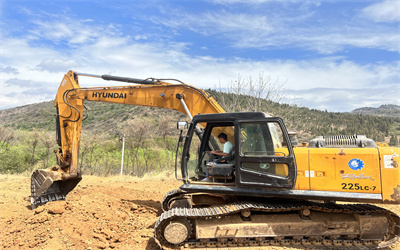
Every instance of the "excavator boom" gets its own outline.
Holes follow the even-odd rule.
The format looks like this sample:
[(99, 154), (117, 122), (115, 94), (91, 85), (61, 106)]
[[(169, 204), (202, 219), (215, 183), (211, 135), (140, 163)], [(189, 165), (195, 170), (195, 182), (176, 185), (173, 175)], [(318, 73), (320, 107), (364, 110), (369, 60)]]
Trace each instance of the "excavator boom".
[[(60, 147), (59, 151), (55, 151), (58, 164), (48, 169), (41, 169), (34, 172), (31, 179), (31, 200), (32, 208), (50, 201), (65, 199), (65, 196), (77, 185), (81, 179), (81, 174), (78, 168), (78, 159), (85, 100), (92, 101), (135, 105), (164, 108), (176, 110), (185, 114), (191, 119), (193, 115), (197, 114), (216, 113), (225, 113), (223, 109), (209, 94), (202, 90), (183, 83), (174, 84), (150, 78), (143, 80), (139, 79), (106, 75), (100, 76), (69, 71), (64, 77), (59, 87), (54, 103), (57, 112), (56, 116), (57, 130), (57, 141)], [(78, 76), (94, 77), (110, 81), (116, 81), (139, 84), (135, 85), (104, 87), (81, 88), (78, 80)]]

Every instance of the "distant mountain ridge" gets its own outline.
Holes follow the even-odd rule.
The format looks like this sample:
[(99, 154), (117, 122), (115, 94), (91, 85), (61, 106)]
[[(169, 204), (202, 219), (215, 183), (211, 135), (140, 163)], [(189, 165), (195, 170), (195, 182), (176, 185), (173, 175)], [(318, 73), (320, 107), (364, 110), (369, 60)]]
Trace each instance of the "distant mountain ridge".
[(400, 117), (400, 107), (399, 105), (389, 104), (384, 104), (386, 105), (381, 105), (381, 106), (377, 108), (371, 107), (364, 107), (353, 110), (351, 113), (356, 114), (365, 114), (375, 116), (379, 116), (396, 117)]

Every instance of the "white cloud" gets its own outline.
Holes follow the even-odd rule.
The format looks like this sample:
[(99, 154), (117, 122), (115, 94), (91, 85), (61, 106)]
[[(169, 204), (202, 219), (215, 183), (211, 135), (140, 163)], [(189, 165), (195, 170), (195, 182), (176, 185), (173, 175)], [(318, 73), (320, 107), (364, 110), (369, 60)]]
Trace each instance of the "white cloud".
[(158, 17), (151, 20), (155, 23), (160, 24), (173, 29), (180, 29), (184, 28), (208, 36), (222, 33), (228, 35), (231, 33), (235, 34), (246, 33), (259, 33), (268, 34), (275, 30), (273, 19), (263, 15), (256, 15), (241, 13), (233, 13), (224, 10), (220, 11), (210, 11), (203, 13), (199, 13), (195, 14), (191, 13), (184, 13), (177, 11), (173, 16), (178, 18), (165, 17), (163, 18)]
[(363, 9), (362, 10), (361, 12), (365, 17), (370, 19), (376, 22), (396, 22), (400, 21), (400, 1), (396, 0), (384, 0), (384, 1), (377, 3), (371, 5)]
[[(367, 88), (372, 88), (377, 85), (388, 89), (390, 84), (398, 84), (396, 69), (398, 65), (385, 64), (360, 66), (350, 61), (346, 61), (339, 58), (322, 58), (309, 61), (293, 60), (267, 60), (259, 61), (245, 60), (240, 58), (228, 59), (209, 57), (193, 57), (184, 53), (186, 44), (141, 44), (126, 37), (115, 37), (101, 36), (91, 43), (86, 44), (77, 49), (73, 47), (63, 52), (48, 48), (34, 47), (25, 42), (7, 41), (9, 45), (16, 43), (19, 47), (13, 49), (13, 53), (6, 53), (4, 67), (11, 67), (16, 69), (9, 73), (3, 72), (4, 83), (2, 87), (2, 108), (53, 99), (64, 73), (71, 69), (81, 72), (101, 75), (108, 74), (144, 79), (148, 77), (165, 78), (176, 78), (200, 88), (225, 88), (231, 80), (235, 80), (238, 75), (256, 77), (263, 71), (265, 75), (269, 75), (274, 79), (279, 78), (283, 82), (287, 80), (285, 87), (297, 93), (297, 98), (301, 98), (309, 107), (323, 109), (349, 111), (348, 106), (356, 108), (363, 104), (372, 103), (357, 101), (344, 106), (334, 102), (345, 103), (343, 97), (349, 98), (353, 101), (346, 93), (366, 93), (358, 91)], [(82, 87), (120, 85), (121, 83), (81, 77), (80, 83)], [(312, 89), (329, 87), (330, 91), (318, 94)], [(384, 98), (382, 93), (379, 100), (381, 104), (393, 99)]]
[(40, 39), (43, 41), (49, 41), (54, 44), (65, 44), (69, 46), (78, 46), (96, 41), (97, 39), (103, 37), (105, 33), (109, 36), (121, 36), (119, 29), (119, 25), (111, 23), (107, 24), (95, 24), (93, 20), (87, 19), (84, 20), (71, 17), (64, 15), (47, 14), (47, 13), (42, 16), (34, 16), (34, 20), (32, 22), (35, 28), (29, 30), (30, 38), (32, 41)]
[(70, 69), (78, 66), (79, 64), (73, 60), (72, 59), (52, 58), (48, 58), (43, 60), (35, 67), (39, 70), (41, 70), (51, 72), (65, 72)]
[(44, 58), (51, 58), (56, 57), (60, 54), (52, 49), (39, 46), (35, 47), (30, 45), (30, 40), (26, 38), (7, 38), (3, 37), (1, 43), (2, 41), (2, 64), (15, 68), (15, 66), (22, 67), (30, 68), (36, 65)]
[[(11, 78), (1, 83), (0, 94), (0, 109), (8, 108), (50, 100), (54, 98), (58, 87), (54, 82), (52, 83), (42, 79), (43, 80), (37, 82), (32, 80), (28, 80), (16, 78)], [(19, 77), (27, 77), (23, 74), (19, 74)], [(57, 78), (57, 82), (61, 81)], [(43, 76), (47, 76), (45, 73)]]
[(0, 66), (0, 72), (5, 73), (14, 74), (18, 73), (18, 70), (10, 66), (4, 66), (6, 67)]
[(17, 78), (11, 78), (6, 81), (5, 82), (5, 86), (18, 87), (16, 86), (23, 88), (29, 87), (33, 87), (38, 86), (33, 81), (27, 80), (21, 80)]
[[(169, 27), (175, 35), (186, 29), (207, 36), (212, 36), (225, 41), (231, 46), (241, 49), (252, 48), (260, 49), (281, 48), (305, 48), (310, 51), (316, 51), (322, 54), (329, 54), (343, 50), (350, 46), (365, 48), (374, 48), (399, 52), (399, 37), (398, 30), (381, 26), (373, 25), (364, 19), (360, 20), (357, 12), (373, 20), (387, 20), (398, 21), (400, 14), (399, 6), (400, 2), (395, 0), (388, 0), (371, 5), (361, 10), (355, 10), (351, 13), (346, 13), (347, 17), (343, 19), (343, 13), (338, 13), (338, 17), (334, 20), (315, 15), (321, 7), (336, 1), (298, 0), (253, 0), (249, 1), (237, 0), (210, 0), (213, 4), (229, 6), (225, 8), (218, 8), (195, 12), (189, 12), (179, 8), (160, 7), (161, 15), (141, 16), (147, 21), (151, 20), (162, 28)], [(77, 19), (66, 14), (62, 15), (43, 13), (37, 14), (25, 9), (34, 20), (35, 28), (31, 30), (31, 35), (37, 38), (47, 39), (55, 43), (68, 42), (69, 46), (85, 44), (94, 42), (105, 34), (111, 37), (122, 37), (120, 30), (121, 26), (117, 24), (112, 24), (97, 23), (90, 19)], [(147, 34), (130, 34), (133, 40), (148, 40), (152, 33), (143, 32)], [(229, 8), (232, 6), (243, 6), (243, 8)], [(161, 36), (169, 36), (166, 34), (155, 34)]]
[[(301, 90), (294, 91), (292, 90), (288, 92), (294, 98), (298, 101), (299, 106), (303, 106), (310, 107), (321, 110), (336, 111), (348, 112), (361, 107), (378, 107), (383, 104), (381, 100), (385, 100), (385, 104), (395, 104), (400, 105), (399, 94), (400, 89), (393, 86), (389, 87), (383, 87), (352, 89), (346, 89), (320, 88)], [(337, 109), (332, 109), (333, 106)]]
[[(23, 37), (2, 37), (2, 48), (0, 108), (22, 105), (52, 99), (64, 74), (70, 69), (80, 72), (102, 75), (108, 74), (138, 78), (176, 78), (200, 88), (224, 88), (239, 75), (257, 77), (261, 71), (266, 75), (287, 81), (285, 88), (290, 89), (311, 108), (327, 109), (331, 111), (349, 111), (348, 107), (357, 108), (365, 104), (371, 105), (395, 102), (395, 98), (386, 98), (383, 92), (376, 95), (376, 101), (369, 98), (378, 90), (375, 85), (386, 91), (398, 85), (398, 63), (359, 65), (343, 58), (326, 57), (309, 60), (255, 60), (239, 58), (219, 58), (208, 56), (195, 56), (184, 53), (190, 44), (183, 42), (150, 42), (147, 35), (122, 33), (119, 26), (112, 24), (108, 25), (98, 24), (89, 20), (53, 18), (45, 22), (37, 19), (30, 35)], [(178, 29), (183, 27), (204, 34), (224, 34), (231, 39), (236, 46), (244, 48), (254, 46), (287, 46), (297, 43), (308, 48), (312, 47), (322, 53), (330, 53), (341, 48), (346, 44), (362, 47), (379, 47), (385, 44), (388, 50), (395, 46), (396, 36), (388, 32), (388, 36), (384, 36), (380, 33), (362, 36), (350, 28), (351, 35), (341, 35), (337, 29), (321, 36), (321, 31), (294, 30), (290, 35), (285, 29), (278, 31), (284, 25), (270, 17), (241, 14), (237, 15), (226, 12), (210, 12), (197, 16), (186, 16), (178, 22), (171, 20), (161, 20), (166, 25)], [(118, 85), (122, 84), (96, 79), (81, 78), (82, 87)], [(315, 91), (321, 87), (330, 91)], [(52, 29), (60, 29), (54, 33)], [(144, 38), (147, 43), (141, 43)], [(62, 48), (57, 48), (60, 43)]]
[[(398, 30), (393, 28), (371, 23), (357, 17), (344, 19), (339, 15), (338, 20), (326, 19), (320, 16), (316, 17), (315, 13), (320, 5), (320, 1), (305, 1), (295, 7), (289, 4), (297, 1), (290, 2), (282, 1), (250, 1), (222, 0), (215, 3), (233, 5), (239, 3), (258, 6), (255, 10), (244, 12), (229, 9), (219, 9), (203, 12), (190, 13), (179, 10), (163, 10), (165, 17), (154, 17), (150, 19), (156, 24), (171, 28), (173, 30), (189, 30), (207, 36), (215, 36), (221, 39), (225, 39), (232, 47), (242, 49), (250, 48), (263, 49), (279, 48), (283, 49), (292, 48), (303, 48), (323, 54), (330, 54), (351, 47), (380, 49), (390, 51), (400, 52)], [(393, 3), (399, 1), (391, 0), (381, 4), (388, 8), (394, 9), (398, 16), (400, 11)], [(383, 11), (379, 4), (370, 6), (371, 12), (377, 10), (376, 16)], [(270, 2), (279, 2), (281, 7), (265, 4)], [(285, 8), (281, 6), (289, 6), (293, 8)], [(357, 16), (355, 9), (353, 14)], [(303, 6), (314, 6), (312, 8)]]
[(304, 4), (311, 3), (316, 5), (320, 5), (319, 4), (320, 1), (314, 0), (212, 0), (210, 1), (216, 4), (220, 4), (227, 5), (236, 4), (257, 5), (261, 4), (278, 2), (279, 3), (292, 3), (299, 2)]

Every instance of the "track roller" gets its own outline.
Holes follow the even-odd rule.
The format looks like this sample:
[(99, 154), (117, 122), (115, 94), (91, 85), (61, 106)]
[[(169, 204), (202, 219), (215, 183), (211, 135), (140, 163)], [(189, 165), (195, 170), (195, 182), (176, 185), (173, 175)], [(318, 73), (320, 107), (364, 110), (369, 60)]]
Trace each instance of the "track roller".
[(168, 222), (164, 227), (163, 233), (165, 240), (171, 244), (176, 245), (178, 245), (184, 242), (188, 239), (192, 232), (190, 223), (186, 219), (180, 218), (179, 218)]

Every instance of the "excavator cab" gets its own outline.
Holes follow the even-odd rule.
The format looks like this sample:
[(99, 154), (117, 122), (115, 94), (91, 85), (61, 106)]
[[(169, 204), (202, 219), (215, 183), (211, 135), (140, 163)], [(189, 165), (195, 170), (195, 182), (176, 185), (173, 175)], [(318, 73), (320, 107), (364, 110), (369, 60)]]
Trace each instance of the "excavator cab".
[[(296, 181), (296, 165), (293, 151), (288, 134), (281, 119), (272, 117), (260, 112), (247, 112), (241, 113), (207, 114), (194, 116), (186, 137), (185, 143), (183, 148), (181, 166), (182, 178), (186, 185), (210, 185), (222, 183), (224, 185), (247, 188), (252, 187), (293, 189)], [(233, 146), (227, 157), (218, 158), (210, 153), (214, 150), (223, 150), (223, 145), (219, 143), (217, 137), (221, 133), (225, 133)], [(195, 136), (197, 127), (201, 124), (204, 128), (201, 137)], [(202, 181), (205, 176), (210, 176), (212, 181), (207, 183)]]

